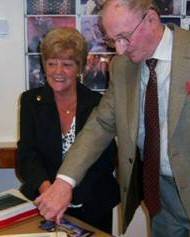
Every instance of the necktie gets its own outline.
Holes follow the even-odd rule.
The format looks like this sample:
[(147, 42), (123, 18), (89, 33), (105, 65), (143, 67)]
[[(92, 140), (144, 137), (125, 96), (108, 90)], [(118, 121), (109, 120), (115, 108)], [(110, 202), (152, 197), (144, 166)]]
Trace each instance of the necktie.
[(158, 100), (157, 87), (157, 78), (155, 70), (157, 59), (150, 59), (145, 62), (150, 70), (149, 79), (146, 91), (145, 106), (145, 131), (144, 154), (143, 178), (144, 192), (144, 202), (148, 209), (151, 218), (161, 209), (160, 200), (159, 175), (160, 167), (160, 139), (159, 116)]

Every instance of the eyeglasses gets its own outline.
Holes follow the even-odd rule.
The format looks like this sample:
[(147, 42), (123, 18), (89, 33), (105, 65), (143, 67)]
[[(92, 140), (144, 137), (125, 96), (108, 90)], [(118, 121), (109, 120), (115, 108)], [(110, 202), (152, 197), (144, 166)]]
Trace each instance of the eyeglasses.
[(131, 43), (130, 42), (130, 40), (132, 36), (137, 30), (139, 27), (143, 22), (147, 14), (148, 13), (145, 13), (142, 18), (141, 20), (134, 29), (130, 32), (126, 33), (122, 33), (118, 34), (117, 38), (114, 40), (115, 39), (110, 39), (105, 37), (105, 43), (109, 46), (107, 47), (114, 48), (115, 48), (115, 45), (118, 41), (118, 44), (121, 40), (123, 41), (127, 44)]

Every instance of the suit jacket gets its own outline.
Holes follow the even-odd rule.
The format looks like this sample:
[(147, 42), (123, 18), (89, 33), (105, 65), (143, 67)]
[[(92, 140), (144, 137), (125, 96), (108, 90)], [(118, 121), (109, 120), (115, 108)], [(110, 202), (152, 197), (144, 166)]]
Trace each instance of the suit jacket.
[[(21, 97), (20, 126), (20, 139), (18, 143), (18, 152), (17, 173), (22, 182), (21, 191), (30, 199), (34, 199), (39, 195), (38, 190), (39, 187), (44, 180), (49, 180), (53, 182), (57, 173), (58, 169), (62, 163), (62, 137), (59, 117), (52, 89), (47, 85), (44, 87), (33, 89), (23, 93)], [(81, 183), (75, 188), (72, 203), (74, 204), (78, 204), (82, 203), (86, 211), (84, 215), (94, 215), (93, 219), (96, 219), (108, 212), (111, 212), (112, 208), (119, 202), (119, 187), (117, 182), (113, 175), (116, 158), (116, 145), (114, 141), (112, 141), (97, 161), (87, 172)], [(77, 86), (77, 102), (76, 125), (76, 134), (80, 131), (92, 110), (100, 101), (101, 95), (91, 91), (79, 83)], [(80, 159), (80, 153), (78, 153), (76, 159), (76, 160)]]
[[(118, 141), (119, 165), (119, 177), (121, 193), (123, 229), (125, 231), (132, 217), (142, 198), (141, 181), (141, 167), (136, 150), (138, 133), (140, 86), (140, 65), (130, 62), (126, 56), (116, 56), (111, 63), (110, 72), (111, 78), (109, 88), (97, 108), (93, 113), (73, 145), (68, 154), (66, 162), (60, 168), (59, 173), (71, 176), (79, 181), (84, 174), (85, 170), (95, 161), (98, 156), (116, 134)], [(174, 39), (172, 59), (168, 117), (168, 148), (169, 160), (181, 199), (188, 215), (190, 218), (190, 177), (189, 173), (190, 169), (190, 97), (185, 88), (186, 82), (190, 80), (190, 32), (186, 31), (174, 26), (170, 26), (174, 34)], [(79, 151), (82, 155), (74, 167), (70, 165)], [(77, 166), (84, 167), (78, 171)], [(92, 145), (96, 143), (96, 148)], [(89, 146), (89, 150), (84, 149)]]

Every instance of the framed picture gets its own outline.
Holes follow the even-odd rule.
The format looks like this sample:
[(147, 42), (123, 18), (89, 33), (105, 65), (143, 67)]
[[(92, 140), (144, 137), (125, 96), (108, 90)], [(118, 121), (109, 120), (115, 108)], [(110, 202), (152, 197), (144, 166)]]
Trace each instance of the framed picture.
[(100, 16), (83, 16), (81, 19), (81, 32), (85, 37), (88, 43), (90, 53), (91, 52), (114, 52), (114, 50), (109, 48), (106, 44), (105, 40), (105, 36), (102, 30)]
[(87, 15), (96, 15), (100, 14), (101, 11), (104, 3), (105, 3), (106, 0), (81, 0), (81, 13)]
[(30, 15), (35, 15), (48, 14), (52, 14), (69, 15), (74, 15), (76, 12), (76, 0), (36, 0), (27, 0), (27, 14)]
[(181, 21), (180, 17), (161, 17), (162, 24), (163, 23), (167, 24), (168, 23), (172, 23), (176, 25), (180, 26), (181, 22)]
[(185, 18), (181, 19), (181, 26), (183, 29), (190, 30), (190, 18)]
[[(45, 35), (53, 28), (65, 26), (77, 28), (84, 36), (88, 43), (89, 51), (88, 62), (83, 76), (82, 81), (88, 88), (102, 92), (107, 88), (109, 77), (107, 70), (110, 60), (115, 53), (115, 49), (110, 48), (106, 43), (106, 36), (101, 24), (101, 18), (100, 14), (105, 0), (26, 0), (26, 8), (25, 12), (27, 37), (25, 50), (27, 70), (27, 76), (28, 80), (26, 84), (31, 88), (37, 87), (44, 84), (45, 80), (40, 60), (40, 44)], [(161, 12), (161, 21), (164, 23), (173, 23), (188, 30), (190, 29), (190, 4), (190, 0), (155, 0)]]
[(173, 11), (172, 15), (178, 15), (178, 16), (182, 14), (182, 9), (183, 5), (181, 0), (173, 0)]
[(155, 2), (157, 5), (160, 11), (160, 14), (163, 15), (180, 15), (181, 13), (182, 5), (182, 1), (178, 0), (155, 0)]
[(33, 17), (29, 17), (28, 20), (28, 52), (39, 52), (39, 47), (42, 40), (47, 33), (52, 29), (56, 27), (68, 26), (69, 27), (76, 27), (76, 17), (74, 16), (53, 17), (45, 17), (39, 16), (35, 16)]
[(29, 89), (36, 88), (44, 85), (45, 83), (45, 77), (41, 61), (41, 56), (39, 55), (30, 55), (28, 58), (28, 65), (29, 77), (29, 81), (28, 85)]
[(187, 0), (186, 3), (186, 15), (189, 16), (190, 16), (190, 0)]
[(109, 64), (113, 55), (103, 54), (89, 54), (87, 60), (87, 64), (84, 72), (83, 77), (82, 83), (90, 89), (92, 90), (99, 91), (104, 91), (107, 89), (109, 80), (109, 74), (108, 67), (109, 69)]

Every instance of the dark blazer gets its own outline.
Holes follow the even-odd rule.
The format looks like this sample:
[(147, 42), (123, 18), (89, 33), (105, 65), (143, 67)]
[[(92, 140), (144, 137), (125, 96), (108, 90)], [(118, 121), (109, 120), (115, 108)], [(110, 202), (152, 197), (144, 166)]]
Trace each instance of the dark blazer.
[[(25, 195), (30, 199), (34, 199), (39, 195), (38, 190), (39, 187), (44, 180), (54, 181), (58, 169), (62, 163), (62, 147), (61, 130), (58, 112), (56, 106), (52, 89), (47, 85), (43, 87), (30, 90), (23, 93), (21, 97), (20, 122), (20, 139), (18, 143), (18, 154), (17, 173), (22, 182), (21, 191)], [(99, 218), (112, 209), (120, 201), (118, 184), (113, 175), (116, 159), (116, 145), (113, 141), (103, 153), (96, 163), (88, 170), (83, 180), (74, 190), (73, 200), (72, 203), (75, 204), (83, 203), (82, 212), (85, 212), (85, 216), (89, 216), (94, 215), (94, 219)], [(100, 102), (101, 95), (91, 91), (79, 83), (77, 84), (77, 102), (76, 125), (76, 135), (81, 130), (93, 108)], [(77, 155), (76, 159), (80, 158), (80, 154)]]

